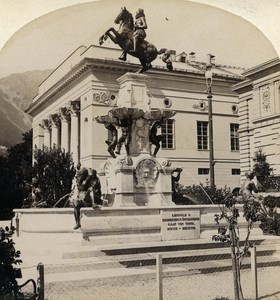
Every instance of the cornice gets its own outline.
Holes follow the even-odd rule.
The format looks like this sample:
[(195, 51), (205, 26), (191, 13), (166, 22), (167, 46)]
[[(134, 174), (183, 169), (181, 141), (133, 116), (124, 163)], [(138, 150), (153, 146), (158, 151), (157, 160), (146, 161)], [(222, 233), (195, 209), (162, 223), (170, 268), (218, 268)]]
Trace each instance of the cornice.
[(278, 67), (279, 71), (280, 69), (280, 61), (278, 57), (275, 58), (270, 60), (246, 70), (246, 71), (242, 73), (243, 76), (249, 78), (254, 75), (254, 76), (261, 72), (262, 72), (271, 68)]
[[(34, 116), (40, 108), (42, 104), (48, 102), (53, 99), (62, 91), (70, 85), (80, 77), (86, 72), (90, 70), (104, 70), (123, 72), (123, 73), (130, 72), (137, 72), (139, 69), (139, 64), (134, 64), (130, 62), (123, 62), (113, 59), (103, 59), (89, 58), (85, 58), (76, 65), (65, 75), (61, 78), (52, 86), (47, 90), (41, 94), (37, 95), (38, 98), (32, 103), (26, 111), (30, 115)], [(154, 76), (156, 78), (160, 78), (165, 77), (174, 80), (183, 80), (187, 78), (195, 80), (195, 78), (198, 79), (205, 80), (203, 72), (184, 69), (180, 69), (176, 68), (170, 73), (165, 67), (155, 66), (148, 71), (148, 75)], [(221, 74), (214, 74), (213, 79), (217, 83), (230, 82), (234, 83), (244, 79), (239, 76), (233, 76)]]

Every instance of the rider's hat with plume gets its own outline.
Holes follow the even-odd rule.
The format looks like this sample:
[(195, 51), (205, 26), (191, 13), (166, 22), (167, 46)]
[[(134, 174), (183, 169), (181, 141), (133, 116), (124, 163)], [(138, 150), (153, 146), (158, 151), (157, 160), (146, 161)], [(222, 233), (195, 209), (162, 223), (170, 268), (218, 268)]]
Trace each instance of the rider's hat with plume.
[(137, 12), (135, 17), (137, 18), (144, 17), (145, 17), (144, 10), (139, 8)]

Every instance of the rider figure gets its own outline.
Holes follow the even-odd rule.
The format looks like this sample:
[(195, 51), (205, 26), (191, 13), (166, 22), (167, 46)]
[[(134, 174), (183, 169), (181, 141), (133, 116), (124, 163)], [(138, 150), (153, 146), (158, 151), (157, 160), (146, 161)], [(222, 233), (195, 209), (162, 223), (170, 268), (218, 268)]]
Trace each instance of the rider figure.
[(135, 17), (136, 19), (134, 25), (133, 43), (133, 48), (132, 52), (137, 52), (137, 49), (141, 42), (145, 39), (146, 35), (145, 29), (147, 29), (147, 24), (145, 16), (144, 11), (143, 9), (139, 9), (136, 14)]
[[(134, 31), (132, 36), (133, 46), (133, 50), (130, 51), (132, 53), (136, 53), (138, 48), (139, 48), (140, 43), (144, 40), (146, 36), (145, 29), (147, 29), (147, 24), (145, 16), (144, 11), (143, 9), (139, 9), (136, 14), (135, 17), (136, 19), (134, 25)], [(129, 48), (131, 44), (129, 41), (125, 49), (119, 58), (121, 60), (126, 61), (126, 56), (128, 51), (129, 52)]]

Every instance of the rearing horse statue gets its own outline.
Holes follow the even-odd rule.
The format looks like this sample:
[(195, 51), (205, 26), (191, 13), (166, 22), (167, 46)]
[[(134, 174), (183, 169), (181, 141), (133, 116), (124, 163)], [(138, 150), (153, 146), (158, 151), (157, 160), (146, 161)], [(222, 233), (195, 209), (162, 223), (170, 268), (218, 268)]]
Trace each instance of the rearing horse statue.
[(172, 72), (173, 68), (172, 63), (170, 59), (170, 52), (164, 48), (158, 51), (156, 47), (152, 44), (148, 42), (143, 39), (139, 44), (136, 50), (137, 51), (133, 50), (133, 36), (135, 32), (134, 29), (134, 22), (132, 14), (124, 7), (121, 10), (114, 22), (115, 24), (119, 24), (119, 28), (120, 29), (116, 30), (112, 27), (107, 30), (104, 35), (100, 36), (99, 43), (101, 46), (108, 37), (116, 44), (118, 44), (123, 51), (122, 55), (118, 58), (125, 61), (127, 53), (139, 59), (142, 66), (142, 68), (137, 72), (142, 73), (146, 71), (152, 67), (151, 62), (156, 59), (157, 55), (162, 54), (162, 59), (166, 64), (168, 70)]

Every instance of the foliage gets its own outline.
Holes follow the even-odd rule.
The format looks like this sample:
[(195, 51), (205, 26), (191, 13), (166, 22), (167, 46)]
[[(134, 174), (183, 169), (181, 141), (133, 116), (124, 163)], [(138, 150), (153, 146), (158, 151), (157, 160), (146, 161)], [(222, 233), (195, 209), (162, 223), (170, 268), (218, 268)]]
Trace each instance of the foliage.
[(269, 195), (264, 198), (262, 205), (262, 212), (260, 220), (261, 222), (260, 227), (264, 233), (271, 234), (280, 235), (280, 213), (277, 212), (277, 208), (280, 208), (280, 197), (278, 197)]
[(280, 191), (280, 176), (273, 175), (269, 175), (271, 176), (266, 177), (262, 180), (261, 185), (262, 185), (260, 191), (272, 191), (270, 190), (276, 191)]
[(230, 194), (230, 190), (231, 189), (226, 186), (222, 188), (217, 188), (216, 186), (212, 188), (210, 187), (209, 182), (206, 182), (206, 184), (204, 187), (202, 184), (198, 185), (187, 186), (183, 187), (184, 186), (179, 186), (179, 190), (181, 194), (188, 198), (190, 200), (188, 204), (218, 204), (222, 203), (225, 198)]
[(58, 147), (54, 147), (50, 149), (46, 148), (42, 149), (35, 148), (34, 152), (33, 181), (33, 193), (35, 197), (30, 198), (25, 202), (25, 206), (30, 207), (53, 207), (62, 197), (65, 201), (60, 201), (57, 206), (59, 207), (64, 206), (67, 199), (64, 196), (70, 193), (72, 182), (75, 172), (73, 161), (70, 153), (64, 151)]
[[(218, 234), (213, 236), (212, 239), (215, 241), (223, 242), (229, 244), (231, 250), (231, 254), (233, 265), (233, 270), (235, 286), (235, 299), (243, 299), (243, 295), (241, 283), (241, 274), (240, 272), (243, 259), (248, 252), (250, 247), (253, 247), (249, 241), (250, 234), (253, 227), (253, 224), (261, 219), (262, 215), (260, 202), (258, 202), (256, 198), (252, 196), (249, 200), (242, 202), (244, 203), (243, 208), (244, 216), (247, 222), (247, 231), (246, 236), (244, 242), (241, 242), (239, 230), (238, 219), (240, 217), (239, 210), (235, 205), (240, 201), (239, 197), (232, 194), (229, 194), (225, 199), (223, 204), (224, 205), (220, 206), (221, 213), (215, 215), (215, 221), (218, 226)], [(226, 226), (221, 224), (222, 220), (226, 222)]]
[(7, 156), (0, 156), (0, 188), (1, 192), (0, 209), (0, 218), (11, 218), (12, 209), (22, 207), (23, 201), (26, 196), (30, 193), (31, 189), (32, 167), (32, 132), (31, 130), (28, 132), (23, 134), (22, 142), (8, 149)]
[(19, 269), (14, 266), (23, 262), (20, 258), (20, 251), (15, 251), (14, 243), (11, 237), (15, 230), (14, 227), (8, 228), (7, 226), (4, 230), (1, 226), (0, 229), (0, 295), (6, 295), (12, 293), (16, 294), (18, 287), (17, 283), (16, 278), (20, 277), (19, 274)]
[(253, 170), (256, 175), (257, 179), (261, 181), (272, 174), (273, 169), (267, 161), (267, 157), (263, 152), (261, 148), (259, 150), (255, 152), (253, 159), (254, 164), (253, 169)]

